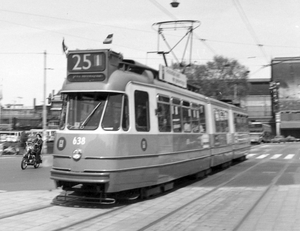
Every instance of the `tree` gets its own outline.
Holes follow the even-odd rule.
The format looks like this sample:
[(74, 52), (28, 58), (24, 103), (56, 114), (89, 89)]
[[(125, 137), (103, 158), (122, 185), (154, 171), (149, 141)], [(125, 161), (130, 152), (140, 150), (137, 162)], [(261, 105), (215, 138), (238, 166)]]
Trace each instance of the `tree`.
[(199, 89), (198, 92), (201, 94), (221, 100), (236, 100), (242, 97), (247, 95), (249, 89), (247, 80), (249, 71), (246, 67), (238, 63), (238, 61), (220, 56), (215, 56), (213, 60), (204, 65), (192, 65), (186, 73), (188, 79), (188, 83)]

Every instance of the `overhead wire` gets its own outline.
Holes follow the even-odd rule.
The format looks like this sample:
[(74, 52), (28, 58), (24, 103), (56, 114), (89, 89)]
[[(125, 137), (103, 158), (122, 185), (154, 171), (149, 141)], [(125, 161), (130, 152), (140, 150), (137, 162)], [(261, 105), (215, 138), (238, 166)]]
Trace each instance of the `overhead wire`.
[[(12, 21), (1, 20), (0, 18), (0, 22), (4, 22), (10, 24), (26, 27), (38, 30), (45, 31), (61, 35), (68, 35), (68, 36), (77, 38), (82, 39), (98, 42), (99, 42), (99, 39), (94, 39), (80, 36), (71, 34), (63, 33), (52, 30), (47, 29), (34, 26), (25, 25), (20, 23), (10, 22)], [(141, 51), (142, 51), (142, 50), (134, 48), (129, 48), (130, 49)], [(118, 46), (127, 48), (129, 47), (127, 47), (120, 45), (116, 45)]]
[[(250, 22), (241, 5), (238, 0), (233, 0), (234, 4), (245, 24), (249, 32), (253, 38), (256, 44), (246, 43), (234, 42), (213, 40), (211, 39), (207, 39), (199, 37), (195, 32), (194, 35), (212, 54), (217, 55), (217, 53), (209, 44), (210, 42), (229, 43), (234, 44), (254, 46), (258, 46), (261, 51), (266, 59), (268, 64), (267, 55), (262, 47), (270, 47), (293, 48), (299, 48), (299, 46), (289, 46), (261, 44)], [(90, 22), (65, 18), (49, 16), (45, 15), (16, 11), (3, 9), (0, 9), (0, 12), (5, 12), (19, 14), (32, 16), (66, 21), (73, 22), (88, 24), (102, 26), (112, 27), (129, 30), (139, 31), (144, 32), (151, 33), (151, 31), (145, 30), (136, 29), (111, 25), (95, 22)], [(57, 32), (52, 30), (48, 30), (43, 28), (35, 27), (9, 21), (1, 20), (3, 22), (17, 25), (46, 31), (63, 35), (67, 35), (71, 37), (75, 37), (81, 39), (99, 42), (99, 40), (84, 37), (70, 34), (62, 33)], [(149, 0), (153, 4), (172, 19), (177, 20), (177, 17), (172, 14), (168, 10), (155, 0)], [(126, 47), (134, 50), (143, 51), (138, 49)], [(16, 53), (4, 53), (7, 54), (18, 54)], [(125, 47), (121, 45), (120, 45), (116, 46)], [(3, 53), (0, 52), (0, 54), (5, 54)], [(267, 66), (266, 64), (262, 67)], [(26, 53), (21, 53), (24, 54)]]
[(100, 23), (96, 22), (91, 22), (80, 20), (71, 19), (58, 17), (55, 17), (47, 15), (36, 14), (24, 12), (18, 11), (8, 10), (4, 9), (0, 9), (0, 12), (5, 12), (17, 14), (32, 16), (44, 18), (59, 20), (64, 21), (80, 23), (93, 25), (111, 27), (116, 28), (129, 30), (138, 31), (149, 33), (151, 33), (151, 31), (147, 30), (136, 29), (136, 28), (123, 27), (107, 24)]
[(263, 54), (266, 59), (267, 62), (269, 62), (267, 55), (263, 48), (263, 44), (261, 44), (247, 16), (243, 9), (243, 8), (240, 3), (239, 0), (233, 0), (234, 5), (236, 8), (244, 23), (250, 34)]
[(151, 2), (164, 13), (168, 15), (168, 16), (174, 20), (178, 20), (177, 17), (176, 17), (168, 11), (168, 10), (155, 0), (148, 0)]
[[(88, 24), (93, 25), (110, 27), (123, 29), (130, 30), (139, 31), (148, 33), (152, 33), (151, 31), (145, 30), (136, 29), (127, 27), (123, 27), (112, 25), (95, 22), (91, 22), (79, 20), (70, 19), (66, 18), (56, 17), (45, 15), (30, 13), (18, 11), (4, 9), (0, 9), (0, 12), (5, 12), (25, 15), (51, 19), (58, 20), (73, 22)], [(255, 34), (254, 30), (250, 29), (252, 35), (253, 33), (255, 38), (256, 44), (250, 43), (233, 42), (227, 41), (222, 41), (204, 38), (199, 37), (199, 36), (194, 33), (195, 37), (205, 46), (210, 50), (212, 54), (217, 55), (217, 52), (207, 43), (212, 42), (213, 42), (233, 44), (242, 45), (257, 46), (257, 44), (260, 44)], [(149, 0), (164, 13), (171, 17), (172, 19), (177, 20), (176, 16), (172, 14), (165, 8), (155, 0)], [(37, 27), (30, 26), (18, 23), (10, 22), (11, 21), (0, 20), (0, 21), (21, 26), (28, 27), (41, 30), (52, 32), (54, 32), (54, 31), (41, 28)], [(277, 45), (264, 44), (264, 45), (261, 44), (264, 47), (268, 47), (295, 48), (299, 48), (299, 46)], [(63, 33), (58, 33), (60, 34), (67, 35), (69, 36), (92, 41), (96, 41), (98, 42), (99, 40), (84, 37)], [(245, 15), (245, 13), (241, 13), (242, 17), (246, 16)], [(245, 20), (249, 22), (247, 15)], [(266, 56), (265, 53), (264, 51), (264, 56)], [(239, 8), (236, 9), (240, 9), (240, 6)], [(132, 49), (134, 48), (129, 48)], [(13, 53), (8, 53), (11, 54)], [(251, 24), (250, 27), (251, 28)]]

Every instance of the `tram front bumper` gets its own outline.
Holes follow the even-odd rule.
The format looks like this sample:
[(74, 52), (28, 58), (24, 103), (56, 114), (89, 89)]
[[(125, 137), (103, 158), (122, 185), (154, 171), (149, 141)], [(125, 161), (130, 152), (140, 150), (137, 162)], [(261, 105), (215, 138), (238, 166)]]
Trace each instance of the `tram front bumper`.
[(54, 180), (54, 181), (69, 182), (81, 184), (98, 184), (109, 183), (109, 173), (105, 173), (85, 172), (76, 172), (64, 171), (53, 169), (49, 172), (51, 172), (50, 178)]

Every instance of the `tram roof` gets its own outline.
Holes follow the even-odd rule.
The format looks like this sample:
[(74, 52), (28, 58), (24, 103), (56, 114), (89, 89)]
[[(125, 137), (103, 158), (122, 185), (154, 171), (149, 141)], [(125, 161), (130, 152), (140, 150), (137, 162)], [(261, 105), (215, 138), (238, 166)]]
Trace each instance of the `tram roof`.
[[(166, 88), (175, 91), (179, 91), (183, 93), (187, 91), (194, 92), (192, 95), (208, 100), (213, 104), (223, 106), (234, 107), (239, 110), (242, 108), (230, 104), (213, 99), (197, 93), (197, 87), (187, 84), (187, 88), (182, 88), (160, 80), (158, 79), (159, 71), (156, 70), (150, 67), (130, 59), (124, 59), (122, 54), (113, 51), (109, 49), (99, 49), (95, 50), (77, 50), (69, 51), (67, 56), (68, 58), (68, 75), (63, 85), (61, 93), (72, 92), (98, 92), (103, 91), (120, 92), (124, 92), (127, 84), (130, 82), (138, 82), (144, 84), (152, 84)], [(104, 57), (102, 61), (105, 65), (103, 65), (103, 70), (96, 72), (74, 72), (70, 71), (70, 66), (74, 65), (74, 60), (72, 63), (72, 58), (75, 57), (76, 65), (80, 65), (79, 58), (88, 53), (88, 57), (92, 56), (96, 59), (98, 54)], [(91, 75), (94, 79), (89, 78)], [(98, 75), (101, 77), (98, 80)], [(86, 57), (81, 59), (86, 59)]]

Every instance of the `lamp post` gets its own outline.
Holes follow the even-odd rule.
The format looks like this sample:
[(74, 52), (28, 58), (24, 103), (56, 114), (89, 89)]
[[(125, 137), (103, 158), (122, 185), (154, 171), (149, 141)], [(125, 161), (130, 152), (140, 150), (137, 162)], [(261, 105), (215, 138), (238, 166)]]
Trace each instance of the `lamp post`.
[(47, 68), (46, 61), (47, 53), (48, 52), (44, 51), (44, 75), (43, 98), (43, 143), (42, 152), (43, 154), (47, 154), (47, 136), (46, 132), (47, 126), (47, 117), (46, 100), (46, 76), (47, 70), (54, 70), (51, 68)]

